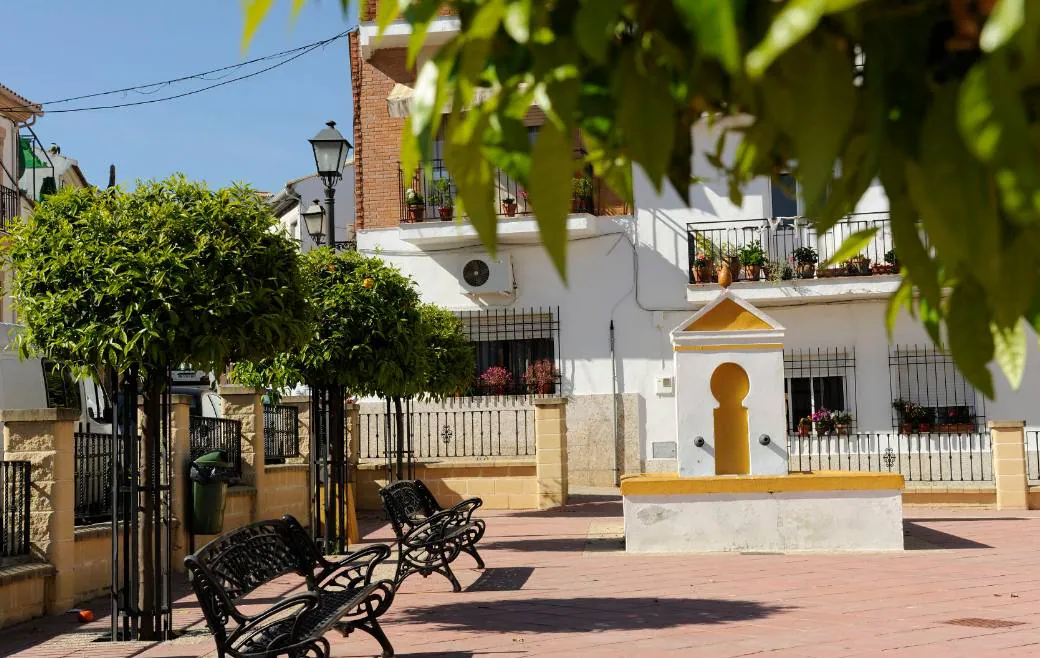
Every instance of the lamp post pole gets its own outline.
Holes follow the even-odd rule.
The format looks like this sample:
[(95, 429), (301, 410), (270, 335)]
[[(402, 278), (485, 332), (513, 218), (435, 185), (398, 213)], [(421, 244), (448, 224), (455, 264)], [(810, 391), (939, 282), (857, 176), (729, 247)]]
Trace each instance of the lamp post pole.
[(335, 211), (334, 202), (335, 188), (334, 181), (327, 178), (322, 178), (325, 185), (325, 206), (328, 223), (328, 245), (335, 250), (336, 245), (335, 224)]

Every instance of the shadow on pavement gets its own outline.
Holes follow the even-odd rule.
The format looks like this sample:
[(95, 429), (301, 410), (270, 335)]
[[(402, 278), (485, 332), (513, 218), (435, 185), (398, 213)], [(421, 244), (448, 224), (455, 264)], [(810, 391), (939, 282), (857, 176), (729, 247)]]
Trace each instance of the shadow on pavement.
[(520, 591), (534, 572), (534, 567), (489, 567), (482, 572), (478, 579), (464, 590), (468, 592), (481, 591)]
[(544, 510), (535, 510), (514, 512), (509, 516), (525, 518), (553, 518), (612, 517), (621, 518), (622, 512), (621, 495), (596, 495), (569, 495), (566, 506)]
[(904, 520), (904, 549), (909, 550), (975, 549), (986, 549), (993, 548), (992, 546), (930, 528), (911, 521)]
[(484, 632), (581, 633), (621, 630), (665, 629), (682, 626), (711, 625), (764, 618), (792, 609), (786, 606), (767, 605), (753, 601), (735, 600), (679, 598), (622, 598), (590, 597), (586, 598), (554, 599), (542, 598), (498, 601), (460, 601), (445, 605), (408, 608), (395, 615), (394, 624), (436, 624), (447, 630)]

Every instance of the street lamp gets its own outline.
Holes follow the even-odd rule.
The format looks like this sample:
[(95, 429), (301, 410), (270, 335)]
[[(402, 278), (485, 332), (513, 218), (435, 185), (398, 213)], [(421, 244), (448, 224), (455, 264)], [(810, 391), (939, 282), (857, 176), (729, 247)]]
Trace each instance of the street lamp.
[(342, 170), (350, 150), (352, 146), (335, 127), (335, 121), (328, 121), (325, 128), (309, 140), (313, 150), (317, 172), (325, 187), (329, 228), (328, 235), (328, 244), (335, 248), (334, 186), (342, 176)]
[(324, 234), (323, 226), (325, 211), (320, 204), (318, 199), (314, 199), (311, 206), (302, 211), (301, 214), (307, 231), (317, 246), (321, 246), (321, 241)]

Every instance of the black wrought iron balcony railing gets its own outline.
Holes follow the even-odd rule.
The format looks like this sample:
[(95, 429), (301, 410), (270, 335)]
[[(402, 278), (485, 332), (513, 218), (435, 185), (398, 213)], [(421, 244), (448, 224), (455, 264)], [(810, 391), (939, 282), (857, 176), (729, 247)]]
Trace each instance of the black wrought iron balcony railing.
[[(422, 163), (410, 181), (405, 181), (403, 173), (399, 171), (400, 187), (401, 223), (409, 223), (429, 221), (452, 221), (456, 215), (457, 188), (443, 160), (438, 159)], [(503, 171), (497, 170), (494, 179), (494, 201), (498, 217), (513, 217), (532, 215), (533, 211), (527, 192), (522, 186)], [(600, 215), (601, 202), (599, 181), (586, 169), (577, 166), (571, 181), (571, 213)], [(583, 149), (575, 149), (575, 161), (584, 156)]]
[(0, 232), (8, 233), (13, 222), (20, 215), (20, 201), (18, 191), (4, 186), (0, 186)]
[[(862, 213), (849, 216), (824, 233), (819, 233), (808, 219), (796, 218), (696, 222), (687, 224), (690, 283), (709, 283), (716, 281), (721, 264), (728, 263), (734, 281), (809, 279), (851, 276), (872, 276), (898, 273), (899, 268), (887, 213)], [(860, 253), (838, 264), (828, 262), (849, 236), (869, 229), (877, 229)]]

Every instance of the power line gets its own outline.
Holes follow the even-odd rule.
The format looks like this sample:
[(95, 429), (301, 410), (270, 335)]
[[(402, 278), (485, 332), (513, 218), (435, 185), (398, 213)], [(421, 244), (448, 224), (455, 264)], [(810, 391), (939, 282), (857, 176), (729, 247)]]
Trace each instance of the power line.
[[(260, 70), (197, 89), (165, 97), (132, 102), (61, 109), (46, 109), (45, 111), (52, 114), (113, 109), (165, 102), (193, 95), (239, 81), (254, 77), (284, 65), (346, 36), (357, 28), (352, 28), (329, 38), (284, 51), (267, 55), (236, 64), (173, 79), (119, 89), (48, 101), (44, 103), (0, 108), (0, 111), (13, 111), (36, 108), (40, 105), (46, 106), (134, 91), (143, 95), (155, 94), (164, 87), (181, 82), (196, 79), (206, 80), (205, 76), (241, 68), (256, 63), (290, 55), (292, 56)], [(147, 92), (142, 90), (154, 88), (154, 91)], [(227, 75), (216, 78), (223, 79)]]

